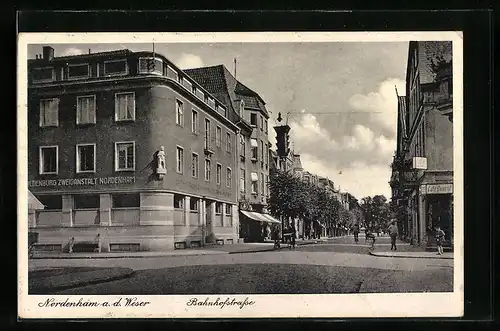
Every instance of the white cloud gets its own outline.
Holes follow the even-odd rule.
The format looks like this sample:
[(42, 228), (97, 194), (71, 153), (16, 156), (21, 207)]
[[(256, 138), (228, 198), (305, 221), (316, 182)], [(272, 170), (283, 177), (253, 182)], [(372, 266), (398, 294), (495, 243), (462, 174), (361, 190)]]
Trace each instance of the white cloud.
[(344, 169), (339, 168), (332, 164), (327, 164), (322, 160), (308, 153), (301, 153), (301, 161), (304, 169), (312, 173), (329, 178), (334, 182), (336, 188), (340, 188), (343, 192), (349, 192), (359, 200), (364, 197), (382, 194), (389, 198), (391, 193), (388, 183), (391, 171), (389, 165), (368, 165), (363, 162), (354, 162), (351, 167)]
[(192, 54), (183, 53), (179, 59), (175, 62), (176, 65), (182, 69), (186, 69), (199, 67), (203, 67), (204, 65), (203, 61), (202, 60), (199, 56)]
[(80, 49), (75, 47), (71, 47), (66, 49), (60, 54), (62, 55), (56, 55), (59, 56), (67, 56), (80, 55), (85, 53), (86, 52), (82, 49)]
[(299, 122), (293, 121), (290, 123), (291, 131), (291, 135), (293, 136), (293, 140), (297, 143), (299, 148), (302, 147), (308, 147), (313, 146), (317, 143), (321, 144), (322, 148), (332, 149), (336, 149), (338, 146), (337, 142), (331, 138), (327, 130), (321, 127), (315, 116), (311, 114), (304, 113), (300, 118)]
[(405, 82), (400, 79), (394, 79), (392, 78), (380, 83), (378, 92), (372, 92), (365, 95), (357, 94), (353, 96), (349, 99), (349, 104), (352, 109), (356, 111), (371, 113), (374, 120), (393, 132), (396, 130), (397, 118), (397, 105), (396, 88), (400, 95), (405, 95)]

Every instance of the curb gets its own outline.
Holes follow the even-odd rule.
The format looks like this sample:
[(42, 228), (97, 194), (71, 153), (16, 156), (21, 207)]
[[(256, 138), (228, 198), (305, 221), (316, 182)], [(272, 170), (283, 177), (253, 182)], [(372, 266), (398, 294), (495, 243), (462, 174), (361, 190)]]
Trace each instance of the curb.
[(383, 257), (402, 258), (408, 258), (427, 259), (449, 259), (453, 260), (453, 257), (441, 256), (434, 255), (426, 256), (410, 256), (412, 255), (406, 256), (398, 255), (386, 254), (382, 252), (374, 252), (370, 251), (369, 254), (373, 256), (379, 257)]
[(208, 253), (204, 252), (202, 253), (184, 254), (167, 254), (149, 255), (145, 254), (143, 255), (139, 254), (135, 255), (120, 255), (114, 256), (110, 255), (96, 254), (92, 256), (88, 255), (83, 255), (79, 256), (75, 253), (71, 255), (56, 255), (52, 256), (48, 255), (36, 256), (32, 257), (33, 260), (40, 259), (38, 260), (45, 259), (100, 259), (115, 258), (113, 259), (122, 258), (148, 258), (167, 257), (190, 256), (215, 255), (229, 254), (228, 252), (220, 251), (212, 252)]
[[(85, 280), (80, 281), (66, 282), (61, 282), (61, 284), (53, 284), (47, 285), (43, 284), (30, 284), (29, 287), (28, 293), (35, 294), (41, 294), (46, 293), (52, 291), (57, 291), (74, 288), (101, 283), (104, 283), (127, 278), (133, 275), (136, 272), (132, 269), (128, 268), (104, 268), (107, 269), (115, 270), (119, 269), (121, 272), (113, 276), (97, 277)], [(55, 278), (50, 276), (41, 278), (41, 280)]]

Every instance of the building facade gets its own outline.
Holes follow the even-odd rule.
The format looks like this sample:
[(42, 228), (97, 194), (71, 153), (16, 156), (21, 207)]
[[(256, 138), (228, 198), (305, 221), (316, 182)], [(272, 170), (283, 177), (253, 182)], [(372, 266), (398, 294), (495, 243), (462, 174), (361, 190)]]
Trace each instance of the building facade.
[(409, 50), (406, 79), (406, 97), (398, 96), (399, 110), (398, 115), (397, 150), (394, 158), (391, 182), (393, 198), (399, 206), (406, 209), (406, 219), (402, 221), (405, 234), (414, 244), (432, 246), (435, 226), (440, 225), (446, 234), (447, 245), (452, 245), (453, 241), (453, 129), (452, 43), (443, 41), (412, 41), (409, 45)]
[(223, 64), (216, 66), (188, 69), (184, 72), (197, 81), (224, 103), (229, 112), (229, 119), (239, 127), (238, 139), (239, 143), (238, 164), (238, 198), (240, 213), (240, 237), (247, 241), (260, 241), (270, 235), (269, 224), (279, 224), (279, 221), (271, 217), (267, 212), (266, 206), (267, 204), (270, 163), (269, 152), (268, 126), (269, 114), (265, 106), (265, 101), (255, 92), (236, 79)]
[(161, 54), (126, 50), (70, 56), (56, 57), (52, 47), (46, 45), (41, 56), (28, 61), (29, 80), (28, 125), (28, 165), (29, 189), (45, 206), (45, 210), (29, 211), (30, 231), (39, 232), (39, 243), (53, 249), (66, 249), (67, 240), (87, 241), (99, 235), (102, 251), (145, 250), (162, 250), (203, 245), (207, 243), (232, 243), (238, 240), (237, 174), (238, 170), (237, 137), (238, 128), (230, 119), (225, 105)]

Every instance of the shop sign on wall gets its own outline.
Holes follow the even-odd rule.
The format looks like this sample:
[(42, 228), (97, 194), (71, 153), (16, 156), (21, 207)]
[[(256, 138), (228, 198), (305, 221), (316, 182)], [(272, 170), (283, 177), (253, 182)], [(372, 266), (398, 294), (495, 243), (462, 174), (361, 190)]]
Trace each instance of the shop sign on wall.
[(426, 186), (426, 193), (429, 194), (452, 194), (453, 192), (453, 184), (431, 184)]
[(32, 180), (28, 181), (28, 188), (37, 187), (62, 187), (85, 186), (107, 185), (118, 184), (130, 184), (135, 183), (135, 176), (124, 176), (122, 177), (103, 177), (81, 178), (52, 179), (50, 180)]

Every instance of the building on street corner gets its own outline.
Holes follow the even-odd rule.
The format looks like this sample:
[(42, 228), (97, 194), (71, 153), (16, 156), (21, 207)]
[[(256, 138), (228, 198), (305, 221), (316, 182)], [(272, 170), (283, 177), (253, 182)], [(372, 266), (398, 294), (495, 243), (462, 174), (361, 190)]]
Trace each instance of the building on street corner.
[(398, 96), (397, 148), (392, 167), (392, 175), (390, 183), (392, 188), (392, 200), (401, 208), (406, 210), (405, 219), (400, 219), (401, 228), (408, 240), (417, 245), (434, 246), (434, 228), (439, 224), (446, 234), (446, 245), (452, 246), (453, 242), (453, 132), (452, 43), (445, 41), (410, 41), (406, 77), (406, 96)]
[(176, 248), (199, 246), (209, 243), (235, 243), (238, 239), (238, 210), (237, 177), (239, 166), (237, 151), (237, 135), (240, 129), (231, 119), (224, 103), (162, 55), (153, 51), (133, 52), (127, 49), (107, 52), (57, 57), (52, 47), (45, 46), (41, 55), (28, 61), (29, 82), (28, 125), (28, 167), (29, 189), (46, 207), (29, 211), (29, 230), (39, 234), (39, 249), (66, 250), (71, 237), (77, 242), (99, 238), (103, 251), (170, 250)]
[(228, 110), (229, 118), (239, 127), (237, 160), (238, 166), (238, 195), (240, 228), (239, 233), (241, 239), (245, 241), (260, 241), (270, 237), (270, 225), (275, 224), (280, 224), (280, 222), (268, 214), (267, 209), (268, 188), (270, 164), (269, 152), (268, 125), (269, 115), (265, 102), (260, 95), (240, 82), (223, 64), (215, 66), (189, 69), (184, 71), (223, 102)]

